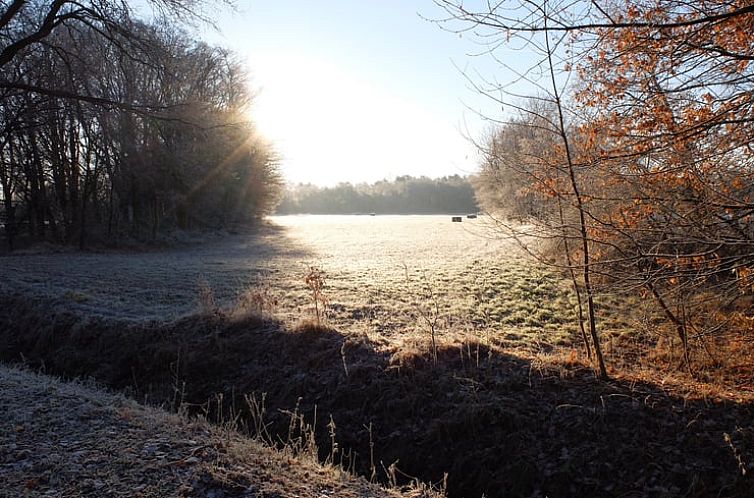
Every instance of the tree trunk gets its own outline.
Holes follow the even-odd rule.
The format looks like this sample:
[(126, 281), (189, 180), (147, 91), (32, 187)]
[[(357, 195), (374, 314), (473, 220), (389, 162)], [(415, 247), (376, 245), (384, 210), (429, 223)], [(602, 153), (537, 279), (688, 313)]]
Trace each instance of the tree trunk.
[(5, 226), (5, 233), (8, 250), (12, 252), (14, 249), (15, 225), (15, 215), (14, 208), (11, 197), (5, 193), (9, 190), (3, 184), (4, 196)]
[(583, 282), (587, 300), (587, 307), (590, 333), (595, 354), (598, 364), (599, 374), (602, 379), (609, 379), (600, 345), (596, 322), (593, 287), (591, 281), (591, 266), (588, 230), (585, 214), (585, 207), (576, 174), (571, 152), (570, 143), (566, 130), (562, 103), (555, 76), (555, 71), (552, 59), (553, 53), (550, 44), (547, 28), (547, 16), (544, 16), (545, 30), (545, 41), (553, 94), (558, 114), (558, 132), (565, 148), (567, 171), (579, 216), (579, 230), (583, 254)]

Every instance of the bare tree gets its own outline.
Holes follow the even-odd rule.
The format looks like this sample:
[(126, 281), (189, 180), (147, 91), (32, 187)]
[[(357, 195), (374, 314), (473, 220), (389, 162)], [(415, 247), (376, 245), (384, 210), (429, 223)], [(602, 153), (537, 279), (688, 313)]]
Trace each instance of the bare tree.
[(226, 226), (253, 221), (274, 207), (280, 187), (275, 151), (255, 133), (250, 117), (251, 92), (243, 68), (230, 52), (192, 40), (170, 21), (140, 22), (125, 15), (122, 19), (108, 18), (112, 29), (105, 37), (98, 25), (80, 24), (53, 31), (6, 64), (2, 73), (17, 76), (26, 86), (53, 91), (30, 91), (14, 83), (3, 91), (0, 103), (5, 134), (0, 153), (0, 171), (6, 215), (13, 219), (4, 226), (9, 246), (20, 232), (15, 217), (24, 217), (24, 236), (33, 240), (50, 240), (82, 246), (91, 238), (116, 240), (121, 236), (154, 239), (160, 232), (176, 227)]
[[(560, 139), (548, 159), (524, 162), (523, 171), (551, 215), (537, 215), (541, 230), (532, 235), (546, 237), (561, 234), (564, 250), (581, 260), (565, 257), (566, 268), (580, 270), (589, 312), (594, 279), (612, 288), (651, 295), (677, 336), (683, 351), (682, 364), (691, 369), (690, 344), (693, 339), (710, 356), (705, 340), (727, 327), (735, 316), (730, 305), (749, 292), (752, 262), (752, 180), (754, 161), (752, 130), (754, 36), (751, 29), (754, 17), (753, 7), (666, 0), (659, 2), (498, 2), (473, 10), (456, 1), (438, 1), (448, 14), (445, 28), (475, 34), (487, 53), (495, 58), (498, 46), (514, 44), (540, 55), (529, 69), (503, 67), (535, 89), (535, 97), (552, 105), (556, 116), (537, 122)], [(477, 87), (500, 102), (529, 114), (533, 111), (503, 87), (482, 83)], [(566, 221), (560, 229), (548, 220)]]

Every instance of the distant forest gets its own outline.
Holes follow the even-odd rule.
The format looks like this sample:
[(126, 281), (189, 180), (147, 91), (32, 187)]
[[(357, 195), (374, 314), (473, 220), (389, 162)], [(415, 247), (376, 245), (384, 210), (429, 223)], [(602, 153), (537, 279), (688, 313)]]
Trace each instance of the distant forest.
[(435, 214), (472, 213), (478, 210), (474, 190), (468, 178), (456, 175), (434, 179), (423, 177), (401, 176), (392, 181), (384, 180), (371, 184), (361, 184), (341, 183), (333, 187), (324, 187), (308, 184), (291, 185), (286, 188), (276, 214), (357, 214), (361, 213), (392, 214)]

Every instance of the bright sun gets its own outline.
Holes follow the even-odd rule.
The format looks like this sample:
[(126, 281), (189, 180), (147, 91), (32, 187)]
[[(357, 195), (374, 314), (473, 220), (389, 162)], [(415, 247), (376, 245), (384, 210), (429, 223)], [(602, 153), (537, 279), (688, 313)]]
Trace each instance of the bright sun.
[(253, 85), (260, 90), (252, 112), (261, 132), (274, 142), (283, 157), (283, 172), (289, 181), (331, 184), (341, 181), (373, 181), (393, 175), (409, 173), (433, 176), (467, 172), (473, 168), (469, 144), (453, 126), (432, 113), (385, 91), (326, 61), (289, 54), (269, 54), (264, 57), (256, 57), (250, 61), (254, 76)]

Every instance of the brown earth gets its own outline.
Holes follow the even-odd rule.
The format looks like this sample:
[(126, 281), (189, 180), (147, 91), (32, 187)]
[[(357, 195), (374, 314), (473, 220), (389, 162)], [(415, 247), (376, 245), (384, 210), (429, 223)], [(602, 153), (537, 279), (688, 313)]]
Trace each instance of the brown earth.
[[(219, 314), (189, 317), (170, 324), (128, 324), (82, 317), (63, 311), (53, 302), (5, 295), (0, 310), (1, 359), (21, 362), (66, 376), (90, 376), (111, 387), (152, 402), (187, 406), (210, 417), (239, 420), (278, 441), (295, 442), (308, 435), (299, 433), (301, 418), (313, 426), (322, 459), (333, 455), (330, 429), (334, 430), (338, 450), (334, 455), (369, 477), (374, 471), (382, 480), (409, 474), (438, 484), (447, 472), (447, 487), (450, 497), (509, 496), (590, 497), (750, 497), (754, 481), (754, 401), (733, 396), (706, 399), (680, 389), (621, 377), (608, 382), (597, 381), (590, 370), (577, 361), (549, 360), (520, 352), (514, 353), (468, 340), (445, 340), (440, 346), (436, 364), (422, 344), (397, 350), (392, 346), (314, 326), (290, 330), (277, 321), (252, 316), (235, 320)], [(243, 395), (265, 393), (266, 415), (264, 427), (251, 414)], [(390, 472), (389, 464), (396, 462), (400, 472)]]

